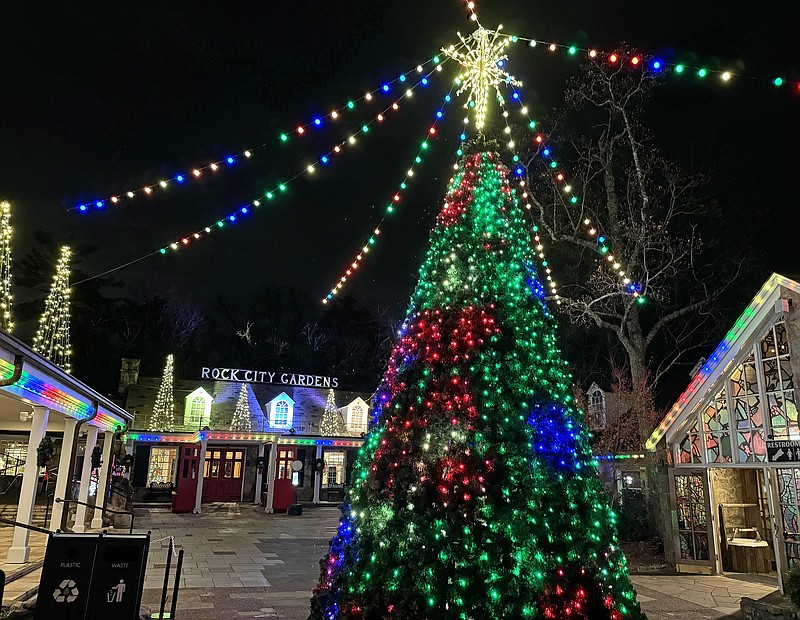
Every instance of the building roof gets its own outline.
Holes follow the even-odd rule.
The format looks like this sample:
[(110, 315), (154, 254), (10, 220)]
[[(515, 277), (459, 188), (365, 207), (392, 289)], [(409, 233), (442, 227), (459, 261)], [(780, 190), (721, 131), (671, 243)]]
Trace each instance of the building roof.
[(688, 386), (655, 429), (646, 443), (646, 449), (653, 451), (664, 436), (669, 439), (683, 424), (704, 397), (712, 391), (720, 377), (724, 377), (728, 368), (738, 358), (744, 347), (750, 346), (753, 340), (767, 324), (775, 321), (775, 305), (781, 298), (781, 289), (787, 289), (800, 296), (800, 284), (775, 272), (765, 283), (710, 356), (694, 376)]
[[(210, 428), (227, 428), (232, 420), (242, 385), (246, 386), (252, 429), (269, 430), (269, 418), (268, 404), (283, 394), (289, 397), (294, 403), (293, 410), (294, 425), (301, 432), (309, 432), (312, 427), (318, 428), (325, 409), (329, 389), (273, 384), (249, 383), (195, 379), (193, 380), (174, 380), (174, 397), (176, 420), (182, 420), (185, 400), (191, 394), (201, 388), (212, 397)], [(140, 377), (138, 382), (129, 386), (126, 407), (129, 412), (136, 415), (134, 427), (138, 429), (146, 429), (161, 381), (161, 377)], [(341, 409), (357, 398), (363, 398), (368, 404), (372, 397), (368, 393), (334, 389), (336, 406)], [(177, 422), (176, 427), (182, 426)]]
[(8, 396), (33, 405), (42, 406), (70, 417), (82, 420), (91, 419), (90, 424), (109, 430), (128, 425), (133, 419), (132, 415), (109, 398), (97, 392), (36, 352), (20, 340), (4, 331), (0, 330), (0, 374), (6, 379), (13, 378), (16, 360), (22, 360), (22, 370), (18, 379), (7, 385), (0, 387)]

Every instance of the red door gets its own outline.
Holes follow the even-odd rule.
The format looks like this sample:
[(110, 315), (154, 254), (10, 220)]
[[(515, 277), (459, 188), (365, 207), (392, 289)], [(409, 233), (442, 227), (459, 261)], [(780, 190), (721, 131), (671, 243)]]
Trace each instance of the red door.
[(194, 445), (180, 447), (180, 456), (177, 480), (176, 493), (173, 497), (172, 506), (173, 513), (187, 513), (193, 511), (196, 499), (196, 493), (198, 481), (198, 472), (200, 449), (199, 443)]
[(276, 478), (274, 482), (275, 486), (273, 501), (273, 509), (278, 512), (285, 512), (290, 505), (294, 503), (294, 488), (292, 485), (292, 477), (291, 464), (296, 458), (296, 448), (278, 447), (278, 451), (276, 465)]
[(202, 501), (206, 502), (217, 501), (241, 501), (245, 452), (244, 448), (216, 447), (209, 447), (206, 452), (206, 458), (204, 470)]

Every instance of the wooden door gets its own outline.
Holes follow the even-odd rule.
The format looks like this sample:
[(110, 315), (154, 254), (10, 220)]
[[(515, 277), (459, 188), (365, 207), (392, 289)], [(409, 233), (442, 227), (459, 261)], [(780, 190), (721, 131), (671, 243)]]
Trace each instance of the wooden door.
[(200, 447), (198, 443), (190, 446), (184, 446), (181, 448), (176, 489), (176, 493), (173, 499), (172, 509), (176, 513), (186, 513), (190, 512), (194, 509), (196, 497), (196, 492), (198, 481), (198, 472), (200, 452)]
[(240, 501), (241, 497), (244, 469), (245, 449), (241, 447), (218, 447), (212, 446), (207, 449), (204, 471), (203, 496), (203, 502), (218, 501)]
[(288, 506), (294, 503), (294, 489), (292, 485), (292, 476), (291, 465), (294, 460), (296, 460), (297, 452), (295, 448), (280, 446), (278, 448), (276, 466), (275, 489), (273, 497), (273, 509), (277, 512), (283, 512), (287, 510)]

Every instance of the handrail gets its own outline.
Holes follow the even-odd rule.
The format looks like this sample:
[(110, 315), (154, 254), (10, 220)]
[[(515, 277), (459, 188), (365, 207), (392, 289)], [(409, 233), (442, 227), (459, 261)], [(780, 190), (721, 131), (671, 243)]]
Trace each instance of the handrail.
[(69, 499), (55, 498), (55, 502), (64, 504), (68, 506), (68, 505), (73, 503), (97, 510), (97, 509), (101, 510), (101, 513), (122, 514), (131, 516), (131, 523), (129, 533), (132, 534), (135, 515), (133, 511), (118, 511), (102, 506), (96, 506), (88, 503), (73, 499)]
[(28, 524), (26, 524), (2, 517), (0, 517), (0, 522), (5, 523), (12, 525), (16, 527), (20, 527), (41, 533), (49, 534), (53, 534), (54, 532), (48, 529), (42, 528)]
[(21, 474), (16, 474), (6, 489), (2, 491), (0, 491), (0, 495), (5, 495), (14, 485), (17, 479), (21, 477), (23, 475)]
[(122, 495), (130, 499), (134, 495), (135, 491), (133, 490), (127, 491), (123, 488), (112, 483), (109, 486), (111, 492), (114, 492), (120, 495)]

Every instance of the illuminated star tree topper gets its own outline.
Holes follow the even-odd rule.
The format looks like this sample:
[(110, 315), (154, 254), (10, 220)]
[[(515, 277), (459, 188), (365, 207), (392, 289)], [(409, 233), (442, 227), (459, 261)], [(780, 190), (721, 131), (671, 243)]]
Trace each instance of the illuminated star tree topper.
[(500, 33), (501, 25), (495, 30), (488, 30), (481, 26), (467, 38), (458, 32), (462, 45), (443, 48), (444, 53), (458, 62), (462, 68), (456, 82), (459, 87), (456, 94), (469, 93), (465, 108), (469, 109), (474, 107), (476, 128), (481, 131), (485, 124), (489, 103), (490, 91), (494, 90), (501, 105), (505, 102), (499, 86), (503, 83), (519, 87), (523, 83), (504, 70), (506, 59), (505, 49), (512, 42), (511, 38)]

